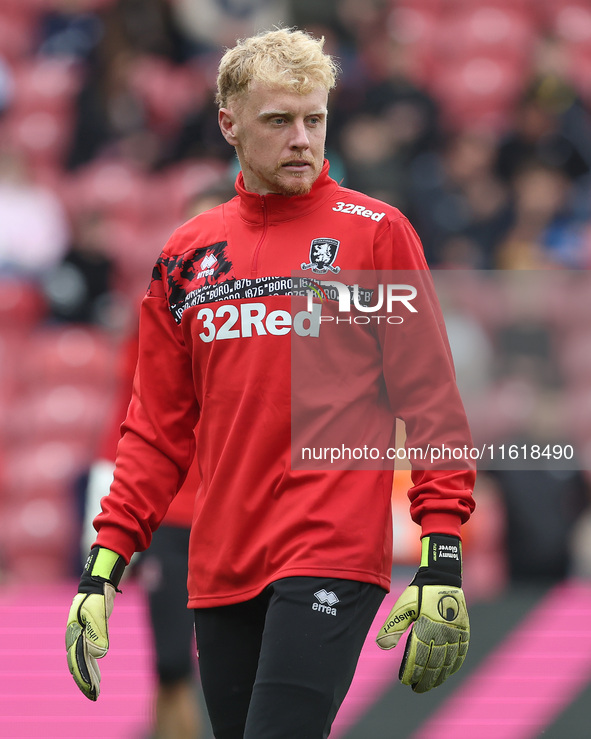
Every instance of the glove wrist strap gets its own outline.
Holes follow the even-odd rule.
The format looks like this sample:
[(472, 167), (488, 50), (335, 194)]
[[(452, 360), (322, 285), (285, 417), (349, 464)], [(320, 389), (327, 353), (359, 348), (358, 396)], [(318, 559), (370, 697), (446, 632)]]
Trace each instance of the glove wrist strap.
[(125, 560), (118, 554), (108, 549), (96, 546), (92, 548), (86, 563), (81, 577), (78, 591), (84, 593), (93, 593), (104, 594), (104, 584), (109, 583), (117, 589), (125, 568), (126, 564)]
[(451, 585), (457, 587), (462, 587), (462, 551), (460, 538), (445, 534), (431, 534), (422, 538), (422, 554), (420, 567), (411, 585)]

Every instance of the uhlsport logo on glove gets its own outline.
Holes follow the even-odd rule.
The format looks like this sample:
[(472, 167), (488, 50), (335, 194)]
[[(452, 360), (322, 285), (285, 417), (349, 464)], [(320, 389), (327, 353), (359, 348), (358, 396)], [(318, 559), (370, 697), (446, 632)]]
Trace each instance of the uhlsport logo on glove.
[(386, 633), (393, 628), (405, 624), (404, 629), (409, 624), (416, 619), (417, 614), (414, 609), (411, 609), (402, 614), (398, 614), (394, 616), (385, 624), (384, 624), (383, 628)]

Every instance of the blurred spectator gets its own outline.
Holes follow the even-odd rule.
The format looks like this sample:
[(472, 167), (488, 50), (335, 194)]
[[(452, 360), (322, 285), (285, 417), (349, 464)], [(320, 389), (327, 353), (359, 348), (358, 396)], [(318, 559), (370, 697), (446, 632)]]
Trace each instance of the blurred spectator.
[(14, 82), (11, 70), (8, 64), (7, 65), (0, 55), (0, 117), (6, 109), (8, 109), (12, 101), (14, 92)]
[(190, 36), (200, 49), (233, 45), (236, 39), (251, 35), (260, 30), (268, 29), (279, 24), (289, 25), (289, 11), (290, 3), (286, 0), (199, 0), (177, 0), (172, 5), (176, 20)]
[(370, 196), (380, 198), (398, 207), (403, 208), (404, 192), (403, 162), (395, 144), (394, 132), (388, 121), (381, 117), (367, 113), (360, 113), (350, 117), (342, 126), (339, 142), (339, 148), (346, 175), (346, 185), (351, 188), (365, 191)]
[(552, 35), (539, 38), (534, 59), (534, 77), (540, 98), (559, 120), (560, 131), (585, 162), (588, 172), (591, 165), (591, 117), (588, 105), (588, 99), (584, 102), (580, 95), (581, 87), (576, 85), (572, 66), (577, 64), (566, 41)]
[(187, 114), (177, 135), (173, 137), (169, 147), (162, 152), (162, 158), (158, 165), (165, 166), (186, 159), (213, 158), (223, 162), (229, 162), (235, 159), (234, 153), (229, 148), (220, 133), (217, 121), (217, 105), (214, 100), (214, 92), (212, 88), (207, 91), (205, 103), (201, 104), (199, 100), (192, 110)]
[(356, 48), (362, 53), (372, 48), (373, 44), (381, 37), (385, 28), (391, 4), (388, 0), (337, 0), (336, 5), (337, 17), (341, 27), (347, 31), (355, 41)]
[(104, 15), (105, 31), (103, 40), (107, 46), (111, 45), (117, 48), (124, 48), (136, 54), (160, 56), (180, 65), (192, 56), (192, 50), (183, 25), (178, 22), (175, 12), (175, 4), (165, 0), (117, 0), (106, 8)]
[(560, 170), (571, 180), (575, 180), (589, 173), (591, 166), (591, 119), (568, 76), (567, 67), (567, 49), (561, 41), (553, 37), (546, 37), (539, 40), (533, 60), (533, 69), (530, 82), (514, 114), (512, 127), (500, 142), (496, 166), (499, 174), (506, 182), (510, 181), (519, 170), (532, 161)]
[[(489, 326), (490, 345), (495, 353), (488, 356), (488, 368), (482, 368), (479, 355), (474, 362), (474, 370), (486, 373), (483, 378), (489, 385), (475, 386), (476, 393), (467, 393), (469, 414), (475, 446), (493, 445), (497, 452), (485, 467), (487, 484), (493, 484), (504, 511), (508, 576), (513, 583), (532, 582), (546, 584), (562, 579), (570, 573), (573, 565), (571, 541), (577, 519), (586, 505), (588, 492), (584, 478), (578, 470), (579, 458), (566, 463), (548, 457), (543, 450), (573, 444), (566, 408), (564, 380), (558, 360), (552, 315), (552, 273), (545, 271), (521, 273), (499, 272), (477, 278), (483, 284), (482, 295), (493, 286), (496, 305), (496, 324)], [(465, 376), (469, 368), (469, 356), (465, 356), (459, 367)], [(452, 320), (450, 338), (452, 348), (458, 344)], [(510, 456), (509, 450), (512, 445), (517, 454)]]
[(489, 134), (470, 131), (451, 136), (443, 147), (422, 154), (416, 157), (410, 171), (411, 204), (409, 213), (423, 241), (428, 260), (433, 264), (470, 268), (488, 268), (492, 266), (495, 247), (509, 226), (509, 193), (494, 173), (495, 141)]
[(506, 523), (506, 545), (509, 578), (514, 583), (535, 583), (548, 584), (563, 579), (573, 571), (572, 543), (576, 522), (583, 510), (586, 500), (586, 490), (581, 473), (575, 470), (555, 471), (540, 468), (528, 470), (509, 469), (490, 473), (498, 485), (505, 509)]
[[(188, 547), (195, 491), (200, 481), (198, 466), (194, 464), (153, 538), (149, 549), (135, 557), (140, 584), (146, 593), (155, 654), (154, 667), (157, 678), (154, 700), (153, 739), (197, 739), (204, 736), (204, 724), (209, 722), (202, 715), (198, 697), (199, 690), (194, 669), (196, 652), (193, 617), (187, 606)], [(99, 511), (101, 498), (108, 493), (113, 474), (116, 447), (120, 437), (120, 425), (126, 416), (137, 359), (138, 343), (137, 322), (134, 331), (125, 344), (120, 371), (118, 399), (89, 473), (85, 496), (80, 553), (89, 551), (96, 535), (91, 523)], [(228, 182), (221, 182), (216, 186), (206, 189), (189, 200), (184, 214), (191, 218), (236, 196), (235, 188)], [(83, 224), (89, 227), (90, 244), (94, 246), (95, 222), (91, 219)]]
[(437, 102), (424, 88), (418, 87), (413, 80), (410, 55), (407, 48), (384, 35), (378, 43), (374, 43), (365, 53), (365, 60), (371, 70), (373, 82), (367, 89), (365, 102), (369, 111), (377, 115), (385, 117), (392, 126), (398, 145), (407, 149), (409, 158), (415, 157), (422, 150), (434, 148), (440, 144), (442, 135), (439, 123), (439, 110)]
[(104, 32), (104, 25), (99, 15), (92, 9), (94, 4), (86, 0), (57, 0), (52, 3), (52, 7), (48, 8), (41, 13), (38, 21), (36, 43), (39, 54), (49, 56), (63, 56), (80, 60), (86, 60), (99, 42)]
[(43, 284), (51, 317), (59, 321), (100, 324), (105, 326), (109, 325), (109, 309), (113, 301), (115, 263), (106, 250), (106, 223), (102, 214), (98, 212), (81, 212), (74, 223), (74, 233), (67, 252), (61, 262), (44, 277)]
[(513, 211), (510, 227), (504, 239), (499, 242), (496, 249), (495, 266), (504, 269), (543, 269), (560, 267), (577, 268), (585, 266), (588, 257), (585, 251), (584, 236), (585, 228), (574, 209), (574, 188), (563, 168), (551, 167), (544, 163), (530, 162), (515, 174), (512, 181), (514, 194)]
[(126, 158), (149, 170), (162, 158), (166, 144), (159, 132), (151, 127), (146, 103), (135, 83), (138, 61), (150, 56), (159, 57), (176, 64), (183, 64), (190, 56), (189, 44), (175, 21), (170, 4), (164, 0), (120, 0), (107, 8), (101, 18), (103, 29), (99, 42), (89, 58), (84, 83), (77, 99), (75, 128), (65, 167), (72, 170), (100, 155), (109, 154)]
[(367, 49), (364, 55), (367, 73), (362, 97), (357, 100), (357, 110), (347, 117), (346, 110), (341, 110), (343, 95), (338, 100), (331, 131), (339, 130), (339, 152), (345, 167), (347, 186), (366, 191), (372, 196), (381, 198), (405, 211), (409, 208), (408, 182), (410, 169), (416, 156), (425, 150), (433, 148), (439, 141), (437, 105), (431, 97), (412, 82), (408, 71), (406, 50), (384, 36), (376, 39), (371, 49)]
[(24, 157), (17, 150), (0, 149), (0, 271), (16, 273), (31, 277), (39, 277), (58, 262), (65, 252), (69, 236), (69, 227), (65, 211), (59, 199), (47, 188), (34, 182), (30, 177)]
[(234, 181), (229, 179), (224, 178), (216, 185), (211, 186), (197, 193), (188, 200), (185, 210), (187, 219), (194, 217), (220, 204), (228, 201), (237, 195), (234, 185)]
[(120, 49), (112, 53), (101, 47), (78, 96), (76, 104), (76, 121), (70, 149), (67, 156), (66, 167), (71, 170), (87, 163), (97, 156), (107, 154), (131, 158), (149, 168), (158, 156), (158, 142), (155, 136), (146, 126), (146, 112), (142, 101), (132, 88), (132, 76), (134, 57), (127, 49)]
[(479, 401), (490, 385), (493, 373), (495, 348), (488, 334), (481, 323), (475, 315), (471, 305), (463, 300), (466, 284), (473, 275), (466, 275), (464, 271), (435, 271), (434, 278), (436, 287), (445, 317), (446, 328), (454, 362), (458, 386), (468, 413), (471, 403)]

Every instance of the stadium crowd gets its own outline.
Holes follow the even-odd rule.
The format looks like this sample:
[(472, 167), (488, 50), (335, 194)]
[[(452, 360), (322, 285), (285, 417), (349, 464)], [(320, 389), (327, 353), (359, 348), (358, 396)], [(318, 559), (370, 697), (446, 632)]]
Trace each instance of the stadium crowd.
[(136, 308), (159, 252), (172, 230), (190, 215), (200, 196), (232, 186), (237, 164), (217, 128), (213, 90), (219, 52), (237, 38), (276, 24), (299, 26), (323, 37), (342, 68), (340, 85), (331, 100), (327, 153), (335, 179), (399, 207), (416, 227), (433, 270), (461, 275), (447, 302), (450, 336), (469, 411), (475, 398), (474, 434), (495, 442), (522, 438), (573, 444), (577, 454), (571, 470), (511, 469), (483, 474), (475, 494), (486, 514), (470, 525), (474, 590), (484, 568), (499, 588), (518, 578), (560, 579), (568, 574), (591, 574), (589, 474), (591, 455), (591, 331), (586, 273), (591, 263), (591, 4), (590, 0), (250, 0), (4, 0), (0, 8), (0, 573), (3, 578), (33, 578), (41, 559), (47, 578), (79, 573), (75, 542), (80, 530), (80, 490), (117, 388), (120, 349), (135, 328)]

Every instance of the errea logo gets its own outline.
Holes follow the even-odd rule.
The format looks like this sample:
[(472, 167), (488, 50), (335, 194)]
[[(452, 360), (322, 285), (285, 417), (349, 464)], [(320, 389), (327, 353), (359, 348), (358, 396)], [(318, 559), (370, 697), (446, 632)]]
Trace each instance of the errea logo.
[(340, 601), (333, 591), (328, 592), (324, 589), (322, 589), (313, 594), (319, 602), (314, 602), (312, 605), (312, 610), (323, 612), (333, 616), (337, 616), (337, 610), (333, 607)]
[(338, 201), (332, 209), (337, 212), (348, 214), (358, 215), (378, 222), (385, 216), (385, 212), (374, 212), (373, 210), (369, 209), (362, 205), (356, 205), (352, 203), (346, 203)]
[(200, 278), (212, 275), (214, 272), (215, 266), (217, 263), (217, 258), (212, 253), (208, 253), (202, 261), (200, 265), (201, 271), (197, 274), (197, 278)]

